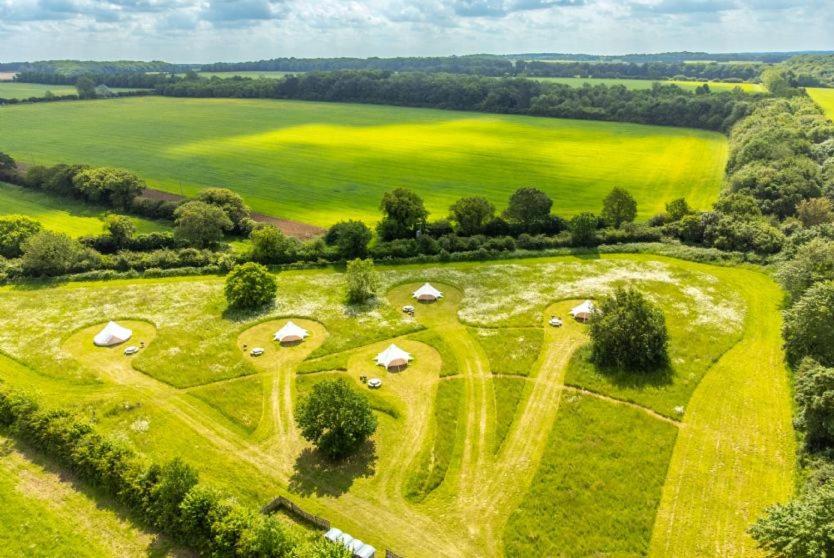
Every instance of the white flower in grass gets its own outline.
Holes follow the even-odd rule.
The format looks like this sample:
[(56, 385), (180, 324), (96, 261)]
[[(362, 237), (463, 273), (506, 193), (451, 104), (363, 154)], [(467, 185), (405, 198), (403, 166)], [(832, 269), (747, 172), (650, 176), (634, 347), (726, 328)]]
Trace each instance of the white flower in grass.
[(139, 418), (132, 423), (130, 427), (134, 432), (140, 433), (144, 433), (148, 431), (150, 426), (150, 419), (146, 418)]

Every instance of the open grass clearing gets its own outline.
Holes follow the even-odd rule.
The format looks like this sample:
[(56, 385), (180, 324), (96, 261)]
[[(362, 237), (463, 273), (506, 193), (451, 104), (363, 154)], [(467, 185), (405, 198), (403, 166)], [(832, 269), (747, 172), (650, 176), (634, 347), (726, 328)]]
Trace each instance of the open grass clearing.
[(493, 378), (493, 383), (495, 392), (496, 408), (496, 428), (494, 444), (494, 452), (498, 452), (509, 431), (517, 412), (518, 407), (527, 384), (527, 379), (507, 376)]
[[(0, 217), (11, 215), (21, 215), (41, 222), (45, 229), (66, 233), (72, 236), (97, 235), (102, 234), (104, 221), (108, 210), (66, 198), (60, 198), (0, 181)], [(171, 226), (164, 222), (135, 217), (130, 217), (139, 233), (145, 233), (170, 230)]]
[(663, 85), (676, 85), (687, 91), (693, 91), (706, 82), (712, 92), (727, 92), (738, 88), (747, 93), (766, 93), (766, 90), (762, 84), (752, 83), (735, 83), (708, 81), (696, 81), (668, 80), (660, 81), (636, 79), (601, 78), (559, 77), (530, 77), (537, 81), (563, 84), (575, 87), (580, 87), (586, 84), (591, 85), (624, 86), (629, 89), (638, 90), (651, 89), (654, 83), (659, 83)]
[[(754, 436), (757, 449), (750, 474), (734, 441), (701, 452), (701, 444), (715, 442), (711, 431), (739, 437), (760, 426), (753, 420), (739, 426), (713, 407), (687, 402), (675, 455), (700, 414), (710, 425), (686, 445), (703, 459), (684, 459), (662, 493), (659, 518), (670, 505), (673, 528), (658, 531), (673, 534), (690, 519), (701, 523), (723, 518), (706, 530), (709, 548), (744, 547), (744, 528), (777, 494), (771, 487), (757, 486), (764, 473), (792, 478), (793, 448), (782, 435), (790, 432), (790, 394), (778, 385), (786, 381), (778, 335), (778, 289), (767, 277), (743, 268), (723, 268), (649, 255), (608, 255), (597, 258), (562, 257), (511, 261), (379, 267), (383, 296), (373, 304), (359, 308), (344, 305), (341, 274), (333, 268), (279, 273), (279, 297), (275, 306), (256, 315), (226, 314), (220, 277), (125, 280), (0, 289), (0, 349), (25, 364), (0, 357), (0, 377), (9, 384), (36, 392), (50, 403), (68, 406), (94, 417), (101, 430), (126, 440), (157, 460), (179, 456), (198, 467), (206, 481), (232, 491), (242, 502), (256, 507), (281, 494), (372, 544), (411, 556), (426, 555), (425, 540), (432, 540), (431, 553), (447, 556), (513, 555), (514, 545), (528, 543), (505, 537), (507, 518), (526, 498), (551, 447), (548, 441), (570, 396), (617, 415), (600, 421), (607, 428), (621, 428), (633, 413), (665, 430), (676, 426), (640, 409), (563, 389), (572, 353), (586, 341), (585, 326), (569, 321), (561, 328), (545, 327), (550, 314), (564, 315), (577, 300), (600, 297), (619, 284), (633, 284), (663, 307), (675, 338), (693, 337), (700, 328), (741, 344), (767, 319), (775, 329), (744, 355), (750, 365), (726, 367), (741, 385), (775, 385), (763, 399), (746, 390), (708, 395), (730, 401), (744, 397), (743, 412), (763, 412), (759, 407), (777, 408), (768, 417), (773, 424)], [(293, 433), (292, 407), (312, 383), (327, 377), (345, 377), (378, 401), (380, 428), (370, 445), (355, 459), (338, 467), (325, 462)], [(584, 544), (588, 554), (647, 548), (645, 518), (658, 512), (657, 500), (611, 499), (601, 516), (590, 504), (582, 513), (605, 522)], [(544, 332), (544, 342), (529, 379), (492, 376), (487, 354), (470, 328), (538, 329)], [(223, 372), (245, 366), (238, 370), (263, 386), (262, 419), (252, 435), (224, 414), (219, 400), (206, 402), (190, 394), (211, 382), (235, 384), (237, 375)], [(97, 326), (111, 318), (129, 322), (147, 344), (131, 361), (116, 351), (92, 351), (90, 339)], [(307, 342), (282, 352), (271, 346), (261, 360), (248, 357), (239, 344), (265, 343), (287, 317), (321, 324)], [(570, 455), (588, 486), (603, 485), (612, 477), (622, 485), (609, 485), (609, 494), (628, 489), (627, 480), (605, 474), (618, 460), (591, 460), (594, 452), (578, 450)], [(450, 457), (440, 483), (424, 498), (407, 499), (413, 476), (432, 473), (430, 456), (438, 441), (451, 447), (441, 451)], [(404, 372), (388, 373), (373, 364), (373, 356), (393, 341), (416, 356)], [(399, 312), (415, 287), (429, 280), (446, 295), (436, 304), (418, 305), (414, 319)], [(345, 370), (295, 374), (303, 358), (340, 364)], [(689, 555), (702, 541), (686, 532), (669, 555)], [(497, 383), (507, 379), (526, 384), (515, 406)], [(709, 498), (688, 497), (680, 486), (699, 474), (698, 486)], [(445, 351), (454, 355), (458, 375), (441, 379)], [(628, 538), (611, 542), (618, 516), (628, 518)], [(372, 393), (358, 381), (361, 375), (382, 377), (384, 387)], [(436, 427), (436, 412), (459, 417), (454, 430)], [(682, 394), (674, 383), (656, 391), (657, 402)], [(595, 390), (617, 398), (616, 385), (606, 378)], [(418, 339), (431, 333), (446, 342), (444, 351)], [(723, 499), (720, 490), (731, 481), (746, 487)], [(460, 390), (457, 404), (442, 404), (445, 389)], [(759, 292), (768, 305), (751, 309)], [(524, 533), (535, 533), (538, 527), (525, 520)], [(571, 439), (583, 443), (582, 432), (571, 432)], [(560, 516), (541, 514), (552, 525)], [(714, 367), (705, 374), (706, 382), (716, 376)]]
[[(74, 86), (15, 82), (0, 82), (0, 99), (18, 99), (39, 98), (44, 97), (48, 90), (57, 96), (72, 95), (77, 95), (77, 91)], [(136, 90), (129, 88), (109, 88), (114, 92), (126, 92)]]
[(486, 352), (490, 365), (490, 369), (493, 374), (507, 375), (528, 376), (541, 351), (543, 340), (543, 333), (541, 328), (472, 328), (471, 332)]
[(834, 89), (814, 88), (808, 88), (808, 93), (811, 97), (825, 112), (831, 120), (834, 120)]
[(504, 532), (506, 556), (643, 556), (647, 554), (655, 515), (676, 435), (676, 426), (656, 420), (639, 411), (580, 395), (564, 393), (557, 418), (540, 465), (529, 491), (518, 509), (513, 512)]
[[(502, 208), (515, 188), (531, 185), (544, 190), (554, 199), (553, 211), (562, 216), (601, 209), (602, 198), (616, 185), (628, 189), (637, 199), (640, 218), (662, 211), (666, 202), (684, 196), (694, 208), (707, 209), (720, 191), (727, 154), (727, 139), (718, 133), (678, 128), (533, 117), (490, 115), (428, 109), (292, 101), (139, 97), (80, 103), (46, 103), (4, 107), (0, 127), (4, 150), (25, 163), (79, 162), (120, 167), (137, 173), (153, 187), (176, 194), (192, 195), (209, 186), (226, 186), (240, 193), (253, 209), (267, 215), (325, 226), (349, 216), (371, 222), (379, 219), (378, 204), (384, 192), (398, 185), (420, 193), (434, 218), (445, 217), (451, 204), (462, 196), (483, 195)], [(73, 142), (65, 141), (71, 130)]]

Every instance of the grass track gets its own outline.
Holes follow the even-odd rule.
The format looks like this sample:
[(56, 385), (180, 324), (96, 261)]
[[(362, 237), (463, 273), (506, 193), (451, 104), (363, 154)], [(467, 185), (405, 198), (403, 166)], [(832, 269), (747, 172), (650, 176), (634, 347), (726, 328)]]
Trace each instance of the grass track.
[(808, 89), (808, 93), (811, 97), (825, 112), (830, 119), (834, 121), (834, 89), (814, 88)]
[[(97, 235), (102, 233), (106, 210), (68, 199), (60, 198), (6, 183), (0, 182), (0, 217), (7, 215), (21, 215), (37, 220), (47, 229), (68, 234), (72, 236)], [(169, 226), (162, 222), (135, 217), (131, 217), (139, 233), (171, 230)]]
[[(55, 96), (72, 95), (77, 95), (77, 89), (73, 86), (44, 84), (0, 82), (0, 98), (9, 99), (26, 99), (34, 97), (43, 97), (47, 91), (51, 91)], [(130, 88), (109, 88), (115, 92), (125, 92), (135, 90)]]
[(193, 194), (208, 186), (227, 186), (241, 193), (253, 209), (270, 215), (326, 226), (345, 217), (376, 221), (381, 194), (399, 185), (420, 192), (434, 218), (446, 216), (450, 204), (463, 195), (484, 195), (501, 208), (514, 189), (533, 184), (553, 196), (555, 213), (568, 216), (587, 210), (600, 211), (602, 198), (614, 185), (626, 188), (636, 196), (641, 218), (660, 212), (667, 201), (684, 195), (694, 207), (706, 209), (715, 199), (720, 188), (727, 155), (726, 139), (717, 133), (678, 128), (546, 118), (489, 115), (427, 109), (291, 101), (141, 97), (92, 102), (34, 104), (4, 107), (0, 121), (0, 149), (27, 163), (82, 162), (126, 168), (140, 174), (152, 186), (175, 193)]

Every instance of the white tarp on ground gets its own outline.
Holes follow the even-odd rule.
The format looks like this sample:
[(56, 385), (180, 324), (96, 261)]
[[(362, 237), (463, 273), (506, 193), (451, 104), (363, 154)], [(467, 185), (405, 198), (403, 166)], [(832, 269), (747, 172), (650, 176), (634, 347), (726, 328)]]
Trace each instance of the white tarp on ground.
[(132, 330), (121, 326), (111, 320), (94, 338), (94, 344), (98, 346), (111, 346), (119, 344), (126, 341), (132, 337)]
[(285, 325), (275, 334), (274, 339), (282, 343), (286, 341), (289, 342), (302, 340), (308, 336), (309, 332), (291, 321), (287, 321), (289, 322)]
[(361, 558), (374, 558), (376, 552), (375, 548), (365, 543), (362, 547), (354, 551), (354, 556)]
[(590, 300), (587, 300), (575, 307), (570, 311), (571, 316), (577, 319), (582, 320), (588, 320), (595, 311), (595, 308), (593, 304)]
[(376, 360), (377, 365), (381, 365), (387, 368), (394, 366), (401, 366), (407, 364), (413, 357), (408, 353), (394, 344), (391, 344), (387, 349), (377, 355)]
[(443, 294), (438, 290), (428, 283), (426, 283), (423, 285), (413, 293), (413, 298), (420, 300), (436, 300), (434, 299), (442, 298)]
[(339, 542), (340, 538), (343, 533), (340, 529), (334, 527), (327, 531), (324, 535), (324, 537), (332, 542)]

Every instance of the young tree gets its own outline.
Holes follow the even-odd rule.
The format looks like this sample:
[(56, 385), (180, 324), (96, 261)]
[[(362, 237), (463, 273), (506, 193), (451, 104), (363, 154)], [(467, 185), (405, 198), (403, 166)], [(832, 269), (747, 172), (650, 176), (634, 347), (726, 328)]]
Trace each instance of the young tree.
[(647, 300), (638, 290), (618, 288), (612, 295), (603, 299), (600, 305), (598, 314), (590, 320), (590, 335), (592, 343), (592, 360), (601, 366), (643, 371), (655, 369), (668, 363), (667, 347), (668, 335), (662, 310)]
[(412, 238), (424, 225), (428, 216), (428, 212), (425, 208), (423, 201), (416, 193), (404, 188), (398, 188), (384, 194), (380, 204), (384, 216), (377, 226), (378, 235), (384, 240), (392, 240), (400, 238)]
[(683, 218), (683, 217), (692, 213), (692, 211), (685, 198), (678, 198), (666, 204), (666, 211), (671, 221), (677, 221)]
[(454, 203), (450, 208), (450, 219), (457, 224), (457, 232), (463, 236), (470, 236), (482, 233), (486, 224), (492, 220), (495, 213), (495, 209), (494, 205), (483, 197), (474, 196), (461, 198)]
[(219, 207), (224, 211), (234, 225), (234, 231), (238, 233), (248, 232), (246, 230), (249, 222), (250, 210), (240, 195), (233, 191), (226, 188), (210, 188), (200, 192), (197, 199), (205, 203)]
[(624, 189), (615, 186), (603, 201), (602, 217), (607, 223), (618, 229), (625, 223), (633, 222), (636, 216), (637, 210), (637, 205), (636, 201), (630, 193)]
[(593, 246), (596, 241), (596, 233), (598, 221), (597, 217), (593, 213), (587, 212), (574, 216), (570, 223), (571, 239), (572, 246)]
[(30, 237), (23, 243), (21, 263), (23, 269), (28, 275), (45, 276), (57, 276), (69, 272), (82, 256), (82, 246), (75, 240), (65, 234), (44, 230)]
[(325, 237), (325, 242), (329, 245), (334, 245), (338, 247), (339, 255), (344, 260), (367, 257), (368, 251), (368, 245), (372, 238), (372, 234), (370, 230), (363, 222), (354, 220), (350, 220), (337, 223), (330, 227)]
[(796, 365), (806, 357), (810, 357), (824, 366), (834, 366), (834, 328), (830, 319), (834, 313), (834, 282), (822, 282), (811, 286), (791, 308), (786, 311), (784, 316), (783, 333), (787, 358), (792, 365)]
[(834, 209), (830, 200), (824, 197), (818, 197), (801, 201), (796, 207), (797, 216), (806, 228), (834, 221)]
[(0, 256), (8, 258), (18, 258), (22, 253), (22, 246), (27, 239), (33, 236), (42, 230), (42, 225), (37, 221), (24, 217), (11, 216), (9, 217), (0, 218)]
[(551, 199), (542, 191), (532, 187), (518, 188), (511, 196), (503, 215), (508, 220), (523, 225), (528, 229), (532, 229), (545, 224), (550, 220), (550, 213), (553, 203)]
[(252, 231), (250, 235), (250, 239), (252, 243), (252, 259), (257, 262), (268, 264), (272, 264), (286, 262), (291, 260), (297, 251), (298, 247), (298, 242), (294, 239), (286, 236), (277, 227), (267, 224), (259, 224)]
[(376, 430), (377, 422), (367, 397), (354, 391), (344, 379), (324, 381), (315, 385), (311, 394), (301, 401), (297, 410), (297, 422), (305, 439), (314, 444), (323, 454), (332, 459), (338, 459), (346, 456), (358, 449)]
[(273, 302), (276, 296), (277, 284), (275, 279), (264, 266), (253, 262), (248, 262), (237, 266), (228, 274), (225, 285), (225, 294), (229, 307), (237, 309), (254, 309), (263, 307)]
[(347, 263), (347, 268), (345, 277), (347, 288), (347, 300), (351, 304), (363, 303), (375, 297), (378, 286), (378, 278), (374, 266), (373, 260), (369, 259), (355, 259)]
[(202, 247), (210, 246), (222, 240), (224, 231), (232, 230), (233, 224), (224, 211), (218, 207), (198, 201), (192, 201), (179, 206), (174, 213), (175, 221), (175, 237), (193, 246)]
[(118, 247), (123, 247), (127, 245), (135, 233), (136, 229), (133, 220), (126, 216), (111, 214), (106, 217), (104, 227), (105, 233), (112, 238), (114, 244)]
[(796, 376), (795, 396), (798, 410), (797, 417), (798, 426), (805, 429), (806, 442), (809, 446), (825, 448), (834, 446), (834, 368), (824, 367), (810, 359), (804, 359), (797, 371)]

